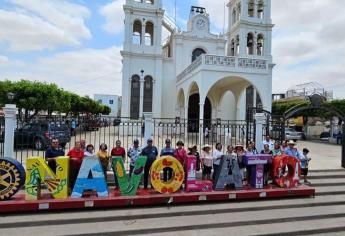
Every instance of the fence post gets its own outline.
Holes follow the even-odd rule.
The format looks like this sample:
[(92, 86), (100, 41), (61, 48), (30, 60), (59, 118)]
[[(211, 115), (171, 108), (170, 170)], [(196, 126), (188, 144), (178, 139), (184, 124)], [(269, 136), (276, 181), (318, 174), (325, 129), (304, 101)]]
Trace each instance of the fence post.
[(255, 143), (256, 147), (259, 152), (262, 150), (263, 150), (263, 126), (266, 122), (266, 118), (264, 113), (257, 113), (254, 115), (255, 123)]
[(5, 127), (4, 146), (4, 157), (11, 158), (15, 157), (14, 156), (14, 132), (16, 121), (16, 112), (17, 110), (16, 105), (12, 104), (6, 104), (4, 108), (3, 109), (5, 116)]
[(145, 114), (145, 121), (144, 119), (145, 124), (144, 139), (144, 143), (145, 141), (144, 145), (146, 144), (148, 139), (151, 138), (153, 138), (154, 132), (154, 124), (153, 119), (151, 114)]

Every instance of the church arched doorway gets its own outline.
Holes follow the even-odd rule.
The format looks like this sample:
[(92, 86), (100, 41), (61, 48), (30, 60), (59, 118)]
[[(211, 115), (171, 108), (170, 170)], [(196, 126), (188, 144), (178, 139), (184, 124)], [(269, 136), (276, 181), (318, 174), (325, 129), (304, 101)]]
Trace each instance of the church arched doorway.
[(204, 50), (201, 48), (197, 48), (193, 50), (192, 55), (192, 62), (196, 60), (197, 58), (203, 54), (206, 54), (205, 50)]
[[(200, 97), (198, 93), (194, 94), (189, 97), (188, 106), (188, 131), (191, 132), (198, 132), (199, 130), (199, 120), (201, 119), (200, 114)], [(202, 118), (204, 121), (204, 125), (206, 126), (211, 124), (212, 114), (212, 106), (210, 100), (206, 97), (204, 105), (204, 117)]]

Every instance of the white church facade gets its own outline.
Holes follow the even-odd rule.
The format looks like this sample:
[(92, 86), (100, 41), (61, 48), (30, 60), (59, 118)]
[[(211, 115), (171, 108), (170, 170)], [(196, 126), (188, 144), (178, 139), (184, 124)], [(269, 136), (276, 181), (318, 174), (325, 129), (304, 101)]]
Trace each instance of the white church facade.
[[(271, 0), (230, 0), (227, 5), (228, 13), (228, 30), (226, 34), (211, 34), (210, 29), (210, 18), (205, 8), (192, 6), (186, 32), (179, 30), (174, 24), (165, 17), (161, 0), (127, 0), (124, 6), (125, 18), (125, 39), (122, 54), (123, 60), (122, 99), (122, 117), (137, 119), (149, 114), (156, 118), (207, 119), (242, 120), (246, 119), (246, 110), (251, 107), (262, 107), (266, 110), (271, 111), (272, 93), (272, 70), (274, 66), (271, 53), (271, 42), (273, 25), (271, 21)], [(162, 40), (163, 27), (167, 29), (170, 34), (168, 38)]]

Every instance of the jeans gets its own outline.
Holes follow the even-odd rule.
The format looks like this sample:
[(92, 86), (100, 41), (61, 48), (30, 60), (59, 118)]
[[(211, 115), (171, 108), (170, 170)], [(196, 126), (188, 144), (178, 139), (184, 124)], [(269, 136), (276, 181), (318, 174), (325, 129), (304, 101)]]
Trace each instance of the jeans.
[(144, 172), (144, 189), (147, 189), (148, 185), (148, 182), (150, 169), (153, 163), (156, 159), (157, 158), (149, 158), (151, 159), (147, 159), (147, 161), (145, 165)]
[(212, 179), (215, 180), (216, 174), (217, 174), (219, 169), (219, 165), (213, 164), (213, 172)]

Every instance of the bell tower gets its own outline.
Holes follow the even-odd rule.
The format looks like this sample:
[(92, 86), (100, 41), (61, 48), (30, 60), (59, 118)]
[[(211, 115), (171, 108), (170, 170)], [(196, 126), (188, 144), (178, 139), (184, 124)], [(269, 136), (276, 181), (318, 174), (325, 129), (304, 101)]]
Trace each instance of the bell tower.
[(228, 56), (255, 57), (266, 59), (271, 63), (272, 61), (271, 49), (272, 39), (272, 30), (273, 26), (271, 18), (271, 0), (230, 0), (228, 4), (229, 17), (228, 20), (228, 39), (227, 52)]
[(162, 50), (162, 24), (164, 13), (161, 0), (126, 0), (126, 4), (123, 7), (125, 14), (125, 25), (124, 46), (121, 54), (123, 58), (122, 83), (122, 117), (127, 117), (131, 119), (138, 119), (150, 115), (160, 114), (161, 108), (161, 103), (155, 101), (160, 101), (161, 94), (162, 66), (163, 53)]

